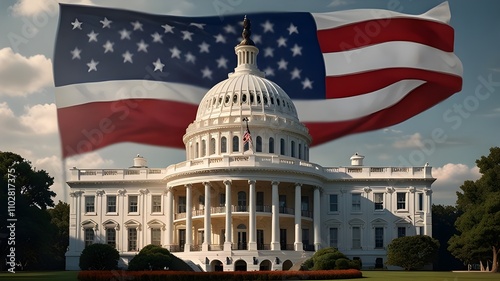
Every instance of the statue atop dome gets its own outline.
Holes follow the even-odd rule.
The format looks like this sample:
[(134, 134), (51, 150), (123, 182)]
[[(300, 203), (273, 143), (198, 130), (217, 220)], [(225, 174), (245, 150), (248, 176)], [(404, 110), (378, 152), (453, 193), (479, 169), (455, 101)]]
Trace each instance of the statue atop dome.
[(243, 23), (243, 28), (242, 35), (243, 39), (240, 43), (239, 45), (248, 45), (255, 46), (255, 43), (250, 39), (251, 31), (251, 23), (249, 19), (247, 19), (246, 15), (245, 15)]

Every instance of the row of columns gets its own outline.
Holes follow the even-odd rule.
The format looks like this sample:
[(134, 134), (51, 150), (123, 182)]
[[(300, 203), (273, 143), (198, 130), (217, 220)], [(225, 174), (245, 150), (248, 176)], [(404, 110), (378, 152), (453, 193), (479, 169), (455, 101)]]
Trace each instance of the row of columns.
[[(272, 202), (271, 237), (270, 250), (281, 250), (279, 232), (279, 202), (278, 181), (272, 181)], [(257, 250), (257, 245), (256, 236), (257, 231), (256, 224), (256, 180), (249, 180), (249, 206), (248, 210), (249, 214), (249, 231), (248, 250)], [(302, 235), (301, 192), (302, 184), (296, 182), (295, 187), (295, 200), (294, 233), (295, 234), (294, 247), (294, 251), (302, 251), (303, 247), (302, 242)], [(211, 186), (210, 182), (203, 182), (205, 190), (204, 227), (204, 237), (202, 247), (202, 251), (208, 251), (211, 244)], [(232, 242), (232, 220), (231, 197), (231, 180), (224, 180), (226, 206), (224, 251), (231, 251)], [(185, 185), (186, 191), (186, 237), (184, 251), (189, 252), (193, 243), (192, 226), (192, 184)], [(320, 227), (320, 192), (319, 187), (315, 187), (313, 195), (313, 220), (314, 240), (315, 250), (319, 249), (321, 240)], [(173, 195), (170, 187), (167, 191), (167, 225), (173, 225)], [(166, 231), (166, 244), (172, 244), (172, 231)]]

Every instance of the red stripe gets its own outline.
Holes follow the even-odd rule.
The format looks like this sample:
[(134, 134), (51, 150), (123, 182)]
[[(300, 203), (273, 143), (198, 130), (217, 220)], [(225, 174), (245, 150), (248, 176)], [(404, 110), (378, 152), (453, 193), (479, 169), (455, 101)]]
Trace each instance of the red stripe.
[(402, 100), (398, 103), (391, 107), (359, 119), (340, 122), (325, 122), (305, 123), (313, 137), (312, 146), (321, 144), (346, 135), (370, 131), (379, 129), (394, 125), (404, 121), (426, 110), (461, 90), (462, 77), (450, 76), (449, 81), (445, 84), (426, 83), (415, 89)]
[(452, 27), (446, 24), (422, 19), (393, 18), (391, 19), (381, 19), (364, 21), (351, 24), (332, 29), (318, 30), (317, 35), (321, 50), (324, 53), (345, 51), (386, 42), (397, 41), (407, 41), (419, 43), (426, 45), (448, 52), (453, 52), (454, 31)]
[(381, 89), (401, 80), (408, 79), (415, 79), (427, 81), (431, 83), (444, 84), (448, 87), (455, 87), (452, 83), (456, 81), (453, 75), (426, 70), (410, 68), (389, 68), (385, 69), (381, 69), (360, 73), (325, 78), (326, 96), (327, 99), (350, 97), (373, 92)]
[(95, 150), (113, 144), (121, 142), (130, 142), (178, 148), (184, 148), (182, 137), (185, 133), (188, 126), (195, 118), (198, 105), (194, 105), (170, 101), (146, 99), (132, 99), (110, 102), (99, 102), (58, 109), (58, 120), (62, 146), (62, 154), (64, 158), (74, 155)]

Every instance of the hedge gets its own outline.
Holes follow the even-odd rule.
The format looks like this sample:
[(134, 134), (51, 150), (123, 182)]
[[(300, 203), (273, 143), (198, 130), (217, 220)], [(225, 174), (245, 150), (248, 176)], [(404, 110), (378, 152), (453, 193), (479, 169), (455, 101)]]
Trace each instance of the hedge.
[(83, 281), (97, 281), (120, 280), (153, 281), (163, 281), (167, 280), (184, 281), (190, 281), (194, 280), (201, 281), (234, 281), (261, 280), (323, 280), (340, 279), (361, 278), (362, 274), (359, 270), (351, 269), (346, 270), (330, 270), (308, 271), (246, 271), (224, 272), (212, 272), (208, 273), (204, 272), (156, 271), (125, 271), (121, 270), (105, 271), (81, 271), (78, 275), (78, 280)]

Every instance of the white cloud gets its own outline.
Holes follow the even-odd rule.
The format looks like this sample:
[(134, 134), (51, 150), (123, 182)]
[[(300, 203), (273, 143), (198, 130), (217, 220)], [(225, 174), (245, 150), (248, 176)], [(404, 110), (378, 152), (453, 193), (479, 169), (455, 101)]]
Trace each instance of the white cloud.
[(37, 55), (29, 57), (25, 57), (17, 53), (14, 53), (11, 48), (0, 49), (0, 96), (4, 95), (9, 96), (24, 96), (38, 91), (45, 87), (53, 85), (52, 70), (52, 65), (51, 60), (42, 55)]
[(25, 107), (25, 111), (26, 113), (21, 116), (20, 119), (21, 124), (32, 129), (35, 133), (40, 134), (44, 134), (57, 133), (58, 129), (57, 118), (57, 113), (55, 104), (38, 104), (32, 107)]
[(397, 140), (393, 143), (393, 147), (398, 148), (418, 148), (423, 147), (422, 137), (420, 133), (414, 133), (416, 134), (403, 136), (401, 139)]
[(56, 15), (58, 12), (58, 2), (65, 3), (80, 4), (84, 4), (91, 5), (93, 4), (91, 0), (67, 0), (63, 1), (51, 0), (18, 0), (14, 5), (9, 8), (12, 10), (13, 15), (18, 16), (35, 16), (41, 13), (47, 13), (50, 15)]
[(456, 199), (456, 192), (461, 191), (460, 187), (464, 182), (466, 180), (477, 180), (481, 175), (477, 167), (470, 168), (464, 164), (457, 164), (449, 163), (441, 167), (437, 167), (433, 168), (432, 173), (433, 177), (437, 179), (432, 186), (434, 192), (433, 197), (434, 204), (455, 205)]

